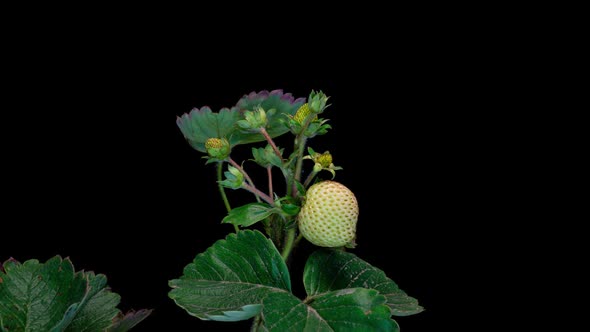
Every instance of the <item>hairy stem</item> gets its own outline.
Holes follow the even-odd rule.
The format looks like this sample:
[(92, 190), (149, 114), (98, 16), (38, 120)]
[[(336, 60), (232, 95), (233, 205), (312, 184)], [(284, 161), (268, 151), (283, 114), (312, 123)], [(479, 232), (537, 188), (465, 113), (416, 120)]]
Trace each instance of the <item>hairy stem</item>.
[(277, 249), (278, 248), (282, 248), (285, 234), (284, 233), (284, 223), (283, 219), (276, 215), (272, 217), (271, 224), (272, 232), (272, 236), (271, 238)]
[(308, 138), (304, 136), (300, 136), (298, 140), (297, 149), (296, 164), (294, 172), (294, 180), (292, 184), (292, 195), (293, 197), (297, 197), (298, 193), (296, 185), (296, 182), (301, 180), (302, 165), (303, 161), (303, 156), (307, 139)]
[[(272, 166), (268, 165), (270, 166), (267, 166), (268, 184), (269, 195), (273, 200), (273, 185), (272, 170)], [(274, 204), (274, 201), (273, 202)]]
[(287, 232), (285, 241), (283, 249), (281, 256), (286, 263), (288, 259), (290, 254), (294, 247), (294, 243), (296, 227), (291, 227)]
[(315, 116), (314, 114), (309, 114), (306, 118), (302, 126), (300, 133), (296, 136), (295, 141), (296, 160), (296, 164), (294, 172), (294, 180), (291, 185), (291, 195), (296, 198), (298, 195), (296, 184), (297, 181), (301, 182), (303, 155), (305, 150), (305, 146), (308, 138), (305, 134), (306, 131)]
[(299, 234), (295, 240), (293, 246), (296, 247), (299, 243), (303, 237), (303, 235), (304, 234), (300, 233)]
[(246, 183), (242, 183), (242, 188), (252, 193), (269, 204), (274, 206), (274, 200), (269, 196), (255, 187), (250, 185)]
[(292, 192), (291, 192), (293, 182), (292, 171), (294, 168), (292, 165), (294, 160), (290, 157), (288, 164), (283, 166), (285, 167), (281, 169), (282, 173), (285, 180), (286, 188), (286, 195), (288, 196), (292, 196)]
[(217, 177), (218, 187), (224, 203), (226, 209), (228, 213), (231, 211), (231, 207), (225, 191), (225, 189), (221, 183), (222, 179), (223, 171), (223, 161), (222, 163), (221, 161), (217, 163)]
[(318, 172), (312, 171), (307, 177), (303, 185), (306, 189), (310, 183), (315, 176), (316, 174), (317, 176)]
[(276, 155), (282, 160), (282, 156), (279, 149), (278, 148), (268, 133), (265, 128), (260, 128), (260, 133), (264, 136), (267, 141), (271, 146)]
[[(218, 187), (223, 201), (226, 209), (228, 213), (231, 211), (231, 207), (225, 191), (225, 188), (221, 185), (223, 170), (223, 162), (219, 161), (217, 165), (217, 177)], [(234, 229), (237, 233), (239, 229), (237, 225), (234, 224)]]

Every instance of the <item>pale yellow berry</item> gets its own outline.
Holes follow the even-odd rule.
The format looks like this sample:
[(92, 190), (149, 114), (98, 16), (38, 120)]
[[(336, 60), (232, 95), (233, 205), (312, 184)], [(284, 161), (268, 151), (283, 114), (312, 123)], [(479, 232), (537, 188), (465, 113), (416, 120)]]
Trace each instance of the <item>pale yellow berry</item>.
[(311, 186), (307, 191), (305, 201), (299, 213), (298, 218), (299, 230), (306, 239), (317, 246), (328, 247), (339, 247), (343, 246), (354, 247), (356, 234), (356, 228), (359, 212), (357, 199), (350, 189), (339, 183), (334, 181), (322, 181)]

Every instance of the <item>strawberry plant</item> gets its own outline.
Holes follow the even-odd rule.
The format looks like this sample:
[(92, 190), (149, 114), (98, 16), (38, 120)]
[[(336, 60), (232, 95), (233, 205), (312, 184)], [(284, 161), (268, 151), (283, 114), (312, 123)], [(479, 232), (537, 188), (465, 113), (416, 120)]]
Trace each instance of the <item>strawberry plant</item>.
[[(177, 124), (189, 144), (198, 151), (205, 154), (206, 163), (215, 165), (220, 197), (227, 211), (221, 222), (233, 225), (235, 232), (216, 242), (187, 265), (182, 276), (170, 281), (170, 298), (191, 315), (203, 320), (227, 321), (252, 320), (252, 331), (399, 331), (399, 326), (392, 317), (417, 314), (423, 310), (416, 299), (409, 296), (379, 269), (354, 254), (354, 247), (364, 242), (356, 239), (356, 226), (360, 219), (358, 202), (353, 192), (334, 178), (342, 168), (334, 165), (329, 151), (316, 152), (310, 145), (312, 138), (328, 133), (331, 127), (323, 116), (328, 108), (328, 97), (322, 92), (312, 91), (308, 97), (295, 99), (292, 95), (276, 90), (271, 92), (263, 91), (246, 95), (233, 107), (214, 112), (208, 107), (194, 110), (177, 118)], [(300, 298), (292, 290), (291, 260), (292, 251), (303, 240), (318, 248), (306, 258), (302, 277), (306, 295)], [(239, 206), (232, 206), (227, 190), (243, 190), (252, 193), (252, 202)], [(249, 160), (234, 160), (235, 151), (249, 146), (251, 154)], [(277, 145), (277, 136), (292, 135), (293, 146), (285, 148)]]

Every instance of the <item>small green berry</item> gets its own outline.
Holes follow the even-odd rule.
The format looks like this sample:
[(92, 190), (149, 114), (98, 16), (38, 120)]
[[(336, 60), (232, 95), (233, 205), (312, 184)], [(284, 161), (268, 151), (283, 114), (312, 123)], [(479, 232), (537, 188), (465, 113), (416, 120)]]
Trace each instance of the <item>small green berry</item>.
[(230, 146), (229, 142), (225, 139), (215, 138), (208, 138), (205, 143), (205, 147), (209, 156), (217, 159), (222, 160), (228, 157), (230, 153)]

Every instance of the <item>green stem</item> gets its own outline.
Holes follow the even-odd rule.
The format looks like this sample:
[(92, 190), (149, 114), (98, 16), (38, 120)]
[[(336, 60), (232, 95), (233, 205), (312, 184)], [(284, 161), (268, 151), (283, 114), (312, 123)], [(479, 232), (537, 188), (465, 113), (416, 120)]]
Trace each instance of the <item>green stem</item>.
[(297, 197), (298, 193), (296, 185), (296, 182), (301, 180), (302, 165), (303, 161), (303, 156), (307, 139), (308, 138), (304, 136), (300, 136), (298, 140), (297, 149), (296, 164), (294, 172), (294, 180), (292, 184), (292, 195), (293, 197)]
[(296, 247), (299, 243), (303, 237), (303, 235), (304, 234), (300, 233), (299, 234), (295, 240), (293, 246)]
[(312, 171), (308, 176), (305, 181), (303, 185), (306, 189), (310, 183), (315, 176), (316, 174), (317, 176), (318, 172)]
[(272, 170), (272, 166), (267, 166), (268, 184), (269, 195), (271, 198), (272, 199), (274, 195), (273, 194), (273, 187)]
[(231, 211), (231, 207), (225, 191), (225, 188), (221, 184), (223, 172), (223, 162), (219, 161), (217, 165), (217, 177), (218, 187), (224, 203), (226, 209), (228, 213)]
[(271, 239), (277, 248), (283, 248), (283, 243), (285, 235), (283, 231), (284, 229), (284, 224), (283, 219), (276, 215), (272, 215), (274, 216), (271, 216), (270, 224), (271, 228)]
[(310, 113), (306, 118), (302, 126), (301, 130), (295, 139), (295, 150), (297, 153), (296, 160), (296, 164), (294, 172), (294, 180), (291, 185), (291, 196), (296, 197), (298, 196), (296, 185), (296, 181), (301, 181), (303, 156), (305, 149), (305, 147), (308, 137), (304, 134), (316, 115)]
[[(223, 201), (226, 209), (228, 213), (231, 211), (231, 207), (225, 191), (225, 188), (221, 185), (223, 170), (223, 162), (218, 162), (217, 169), (217, 177), (218, 187)], [(238, 226), (234, 224), (234, 228), (237, 233), (239, 229)]]
[(295, 235), (296, 228), (295, 227), (288, 229), (283, 250), (281, 256), (286, 263), (288, 259), (291, 252), (294, 247), (294, 243)]
[(293, 163), (293, 159), (290, 159), (289, 162), (288, 167), (287, 165), (286, 169), (282, 169), (283, 175), (285, 179), (286, 187), (286, 195), (288, 196), (292, 196), (293, 178), (292, 172), (294, 168), (291, 164)]

